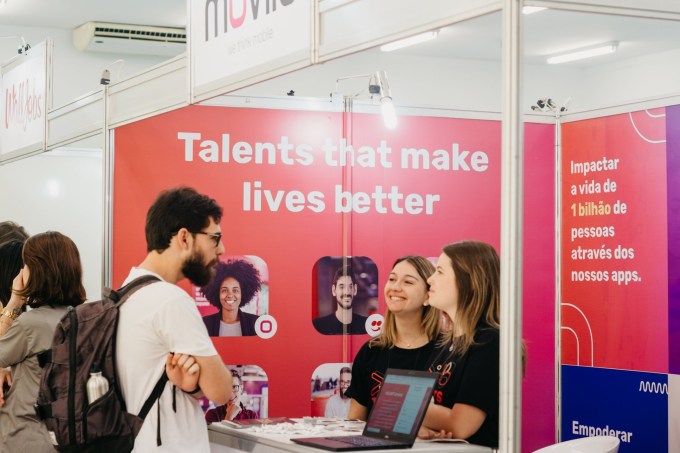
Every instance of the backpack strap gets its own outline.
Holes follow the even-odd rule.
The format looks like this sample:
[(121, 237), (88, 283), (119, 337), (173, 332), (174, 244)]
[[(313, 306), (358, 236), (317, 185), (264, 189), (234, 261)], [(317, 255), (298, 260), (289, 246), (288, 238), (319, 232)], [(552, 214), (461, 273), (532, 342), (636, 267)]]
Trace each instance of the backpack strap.
[(158, 281), (162, 281), (156, 276), (147, 274), (136, 278), (125, 285), (114, 291), (107, 288), (103, 291), (105, 292), (104, 296), (109, 298), (117, 303), (122, 303), (130, 297), (136, 291), (149, 284)]
[(163, 391), (168, 380), (167, 374), (164, 370), (162, 375), (152, 391), (151, 395), (148, 397), (138, 415), (143, 421), (147, 415), (156, 401), (158, 401), (158, 413), (157, 436), (157, 446), (161, 446), (162, 444), (160, 433), (161, 414), (160, 413), (160, 401), (159, 399)]
[(168, 377), (166, 372), (164, 371), (162, 375), (152, 391), (150, 396), (148, 397), (138, 415), (142, 420), (147, 416), (154, 403), (159, 399), (165, 387), (165, 385), (168, 381)]

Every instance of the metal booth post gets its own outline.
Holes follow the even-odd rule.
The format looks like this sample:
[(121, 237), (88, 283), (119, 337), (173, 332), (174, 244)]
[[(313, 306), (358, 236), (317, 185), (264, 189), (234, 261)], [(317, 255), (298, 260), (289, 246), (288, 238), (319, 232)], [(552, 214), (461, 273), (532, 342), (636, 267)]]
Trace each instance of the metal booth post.
[(522, 0), (503, 0), (503, 55), (502, 138), (501, 217), (501, 307), (500, 350), (500, 387), (499, 450), (504, 453), (519, 452), (521, 448), (521, 397), (522, 361), (521, 353), (522, 323), (522, 256), (523, 150), (521, 106), (522, 26)]

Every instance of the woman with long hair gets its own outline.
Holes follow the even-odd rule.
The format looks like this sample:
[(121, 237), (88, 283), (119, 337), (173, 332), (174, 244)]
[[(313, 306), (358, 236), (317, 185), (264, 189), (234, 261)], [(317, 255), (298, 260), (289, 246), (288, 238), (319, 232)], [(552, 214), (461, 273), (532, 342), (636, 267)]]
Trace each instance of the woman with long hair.
[(429, 278), (429, 301), (432, 306), (439, 308), (452, 327), (441, 335), (434, 352), (430, 370), (441, 373), (434, 394), (434, 401), (428, 409), (421, 431), (421, 437), (436, 436), (443, 432), (455, 438), (465, 439), (472, 443), (497, 448), (499, 423), (499, 392), (500, 264), (498, 255), (492, 246), (483, 242), (466, 241), (446, 245), (438, 260), (435, 273)]
[[(85, 290), (82, 284), (82, 268), (78, 249), (71, 239), (58, 232), (46, 232), (27, 238), (22, 251), (24, 266), (14, 280), (10, 299), (2, 314), (2, 322), (10, 326), (0, 338), (0, 368), (11, 367), (12, 384), (8, 392), (1, 391), (0, 398), (4, 399), (0, 412), (0, 452), (29, 451), (33, 453), (54, 452), (53, 446), (45, 426), (36, 416), (33, 406), (37, 398), (41, 369), (36, 355), (51, 348), (55, 327), (69, 308), (85, 302)], [(32, 309), (23, 313), (21, 309), (24, 304)], [(7, 376), (0, 376), (3, 383), (7, 382)]]
[(427, 259), (420, 256), (404, 256), (395, 261), (384, 288), (384, 295), (387, 307), (383, 329), (380, 334), (363, 345), (355, 358), (352, 368), (352, 383), (345, 393), (351, 398), (348, 418), (365, 420), (372, 408), (388, 368), (426, 370), (439, 332), (440, 312), (429, 305), (427, 278), (434, 272), (434, 265)]

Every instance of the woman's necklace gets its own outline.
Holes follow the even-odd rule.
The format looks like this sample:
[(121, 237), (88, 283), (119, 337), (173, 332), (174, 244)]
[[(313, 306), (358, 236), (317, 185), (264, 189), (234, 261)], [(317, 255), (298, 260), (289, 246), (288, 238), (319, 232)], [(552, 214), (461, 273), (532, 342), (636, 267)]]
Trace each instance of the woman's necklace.
[(399, 341), (403, 346), (404, 344), (406, 348), (412, 348), (421, 337), (425, 336), (425, 332), (421, 332), (419, 335), (412, 340), (408, 341), (400, 339)]

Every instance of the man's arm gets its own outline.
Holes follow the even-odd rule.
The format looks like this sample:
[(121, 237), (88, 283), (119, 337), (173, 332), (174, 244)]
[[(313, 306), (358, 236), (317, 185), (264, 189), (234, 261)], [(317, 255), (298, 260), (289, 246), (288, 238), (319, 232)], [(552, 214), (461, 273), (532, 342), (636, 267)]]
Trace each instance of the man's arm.
[(224, 365), (219, 354), (212, 356), (196, 356), (194, 357), (200, 368), (200, 373), (198, 383), (204, 396), (214, 403), (219, 404), (224, 404), (230, 399), (232, 388), (232, 375)]

